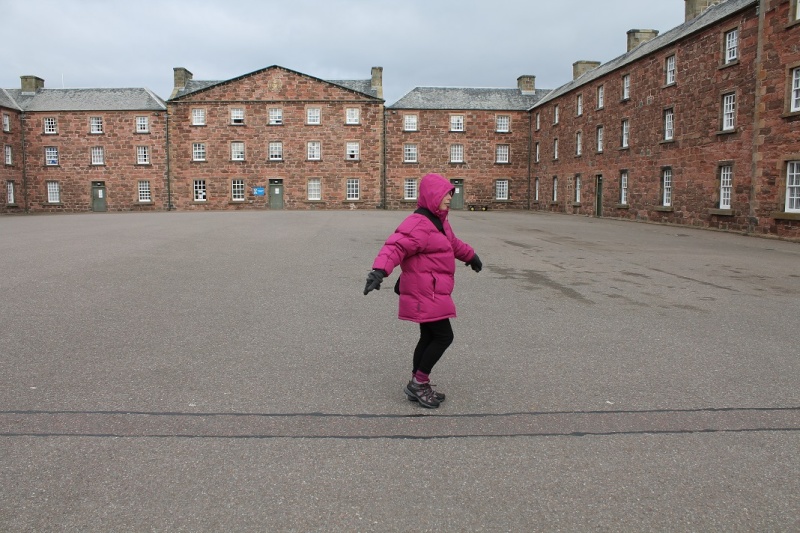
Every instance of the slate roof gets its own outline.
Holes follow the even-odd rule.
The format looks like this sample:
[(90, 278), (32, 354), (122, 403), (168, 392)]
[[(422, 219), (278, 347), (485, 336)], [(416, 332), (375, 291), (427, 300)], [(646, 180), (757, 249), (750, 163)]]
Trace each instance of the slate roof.
[(6, 93), (20, 110), (29, 112), (44, 111), (162, 111), (166, 109), (166, 105), (164, 101), (148, 89), (142, 88), (101, 88), (79, 89), (50, 89), (42, 88), (33, 93), (25, 93), (20, 89), (13, 89), (3, 90), (0, 94)]
[(600, 78), (624, 66), (634, 62), (658, 50), (669, 46), (692, 34), (718, 22), (746, 8), (757, 4), (759, 0), (724, 0), (723, 2), (710, 7), (699, 16), (658, 36), (651, 40), (641, 44), (632, 50), (600, 66), (585, 73), (578, 78), (558, 88), (539, 101), (534, 107), (538, 107), (596, 79)]
[(392, 109), (471, 110), (528, 110), (551, 91), (538, 89), (531, 94), (523, 94), (518, 88), (465, 88), (443, 87), (416, 87), (395, 103), (387, 108)]
[(21, 109), (8, 92), (8, 91), (4, 89), (0, 89), (0, 107), (4, 107), (16, 110), (21, 111)]

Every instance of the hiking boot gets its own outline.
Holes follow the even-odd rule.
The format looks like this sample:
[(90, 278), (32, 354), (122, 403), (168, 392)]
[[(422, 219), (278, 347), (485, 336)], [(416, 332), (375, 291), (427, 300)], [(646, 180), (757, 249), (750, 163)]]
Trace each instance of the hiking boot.
[[(434, 391), (434, 395), (440, 404), (444, 402), (446, 397), (445, 393), (443, 393), (439, 392), (432, 388), (436, 385), (430, 383), (431, 387)], [(418, 401), (417, 397), (406, 392), (408, 400), (411, 401)]]
[(431, 387), (430, 383), (424, 383), (420, 384), (416, 383), (413, 380), (408, 383), (404, 389), (404, 391), (410, 401), (416, 401), (426, 408), (438, 408), (440, 401), (437, 399), (436, 394)]

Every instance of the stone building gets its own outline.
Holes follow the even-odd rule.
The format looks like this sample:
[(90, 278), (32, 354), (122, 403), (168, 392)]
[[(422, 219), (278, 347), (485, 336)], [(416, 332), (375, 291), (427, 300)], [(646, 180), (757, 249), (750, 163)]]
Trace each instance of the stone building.
[(0, 208), (5, 212), (58, 212), (160, 210), (166, 207), (164, 181), (166, 157), (165, 132), (166, 107), (164, 101), (146, 89), (45, 89), (43, 79), (33, 76), (22, 76), (20, 89), (3, 91), (0, 103), (2, 109), (5, 158), (3, 169), (4, 197), (0, 197)]

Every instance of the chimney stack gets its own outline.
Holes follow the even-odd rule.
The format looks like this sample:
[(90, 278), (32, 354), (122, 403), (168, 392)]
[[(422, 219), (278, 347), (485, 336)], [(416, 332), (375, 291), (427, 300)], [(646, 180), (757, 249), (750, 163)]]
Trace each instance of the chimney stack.
[(595, 61), (580, 60), (573, 63), (573, 80), (578, 78), (587, 72), (596, 68), (602, 63)]
[(535, 76), (531, 75), (523, 75), (517, 78), (517, 82), (518, 88), (523, 95), (531, 95), (535, 94)]
[(383, 99), (383, 94), (382, 77), (383, 67), (372, 67), (371, 72), (371, 89), (376, 91), (379, 98)]
[(699, 16), (707, 9), (713, 5), (717, 4), (725, 0), (685, 0), (685, 21), (687, 22)]
[(651, 40), (658, 36), (659, 32), (657, 30), (647, 29), (632, 29), (627, 32), (627, 51), (629, 52), (641, 44)]
[(185, 68), (181, 67), (174, 67), (174, 87), (170, 98), (175, 97), (179, 90), (184, 89), (189, 81), (193, 79), (193, 74)]
[(28, 75), (20, 76), (21, 80), (21, 89), (23, 93), (36, 93), (40, 89), (44, 88), (44, 80), (36, 76)]

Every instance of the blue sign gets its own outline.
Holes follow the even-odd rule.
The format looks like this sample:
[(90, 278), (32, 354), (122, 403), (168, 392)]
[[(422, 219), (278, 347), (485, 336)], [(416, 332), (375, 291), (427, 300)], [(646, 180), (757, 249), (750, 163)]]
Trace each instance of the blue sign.
[(253, 190), (253, 194), (256, 196), (264, 196), (265, 194), (265, 188), (263, 187), (254, 187)]

